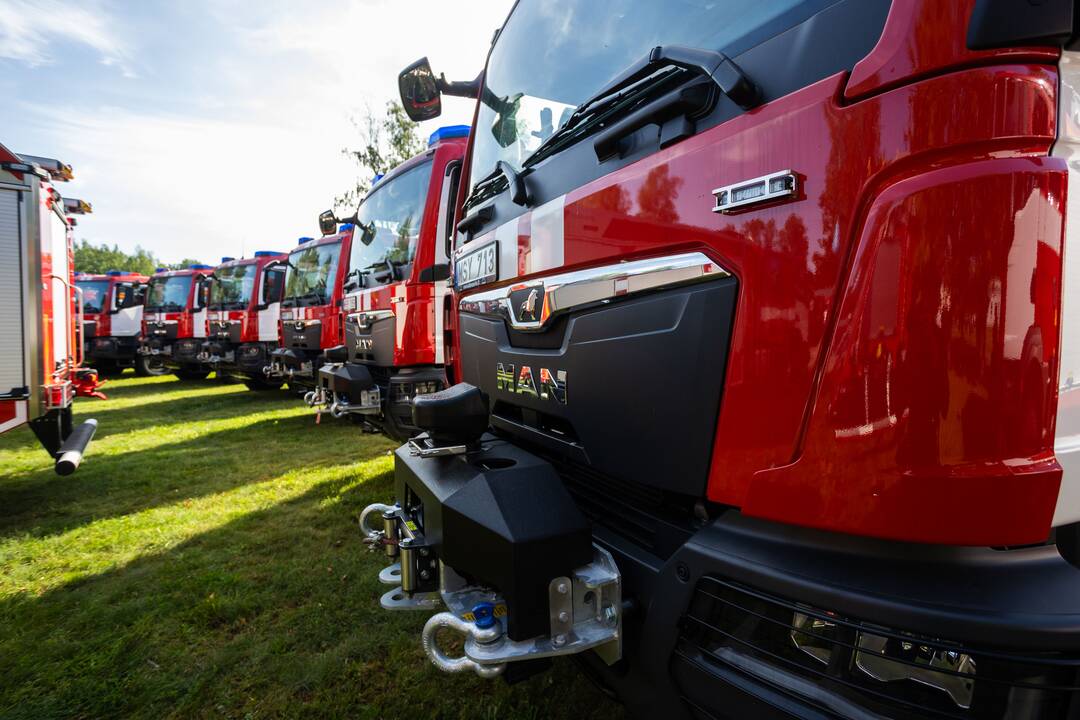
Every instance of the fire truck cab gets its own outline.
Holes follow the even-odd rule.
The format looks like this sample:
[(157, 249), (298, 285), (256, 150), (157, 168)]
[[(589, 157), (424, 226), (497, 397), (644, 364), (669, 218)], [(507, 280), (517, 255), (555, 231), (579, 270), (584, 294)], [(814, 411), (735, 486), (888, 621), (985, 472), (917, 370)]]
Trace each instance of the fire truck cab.
[(269, 382), (288, 382), (291, 389), (311, 392), (317, 384), (317, 375), (325, 350), (343, 344), (343, 334), (341, 307), (345, 274), (354, 234), (354, 227), (348, 223), (319, 238), (301, 237), (297, 248), (288, 254), (280, 314), (280, 346), (271, 353), (270, 362), (263, 370)]
[(19, 156), (0, 144), (0, 305), (6, 309), (0, 324), (0, 433), (28, 423), (40, 442), (55, 460), (55, 471), (62, 476), (76, 471), (98, 425), (92, 418), (74, 427), (71, 404), (81, 388), (93, 392), (97, 373), (82, 367), (82, 293), (74, 284), (73, 257), (73, 215), (91, 211), (88, 202), (62, 198), (54, 184), (73, 179), (71, 167), (56, 160), (27, 155)]
[(380, 179), (364, 199), (353, 218), (355, 236), (348, 259), (342, 308), (346, 344), (328, 349), (318, 374), (319, 386), (307, 396), (308, 402), (337, 417), (352, 415), (402, 441), (414, 434), (410, 402), (415, 395), (434, 392), (445, 388), (445, 315), (449, 312), (447, 286), (453, 208), (469, 127), (456, 126), (437, 129), (429, 138), (429, 149), (399, 166)]
[(84, 311), (83, 330), (85, 355), (101, 375), (119, 374), (126, 368), (133, 368), (139, 376), (163, 374), (166, 370), (153, 356), (143, 355), (138, 352), (141, 335), (145, 295), (149, 276), (118, 270), (111, 270), (103, 274), (76, 273), (76, 286), (82, 293)]
[[(440, 670), (520, 678), (557, 656), (574, 655), (639, 718), (1074, 718), (1080, 707), (1080, 428), (1075, 393), (1080, 341), (1080, 18), (1073, 0), (800, 0), (655, 3), (647, 0), (519, 0), (495, 38), (477, 81), (449, 84), (422, 59), (399, 77), (403, 104), (415, 121), (437, 116), (443, 93), (468, 94), (479, 100), (463, 169), (454, 254), (454, 387), (413, 399), (413, 422), (426, 432), (396, 451), (394, 501), (366, 508), (360, 520), (368, 543), (387, 554), (385, 608), (432, 610), (419, 642)], [(454, 654), (439, 646), (440, 629), (456, 630), (465, 642)]]
[(212, 266), (197, 264), (181, 270), (159, 269), (149, 281), (145, 299), (142, 336), (138, 353), (160, 363), (183, 380), (205, 379), (211, 372), (210, 366), (199, 358), (207, 332), (207, 308), (212, 280)]
[(221, 263), (214, 271), (210, 288), (206, 340), (203, 344), (200, 359), (207, 364), (220, 376), (224, 374), (242, 379), (251, 390), (280, 389), (282, 382), (267, 380), (264, 371), (272, 354), (279, 346), (280, 303), (284, 287), (287, 255), (273, 251), (257, 251), (250, 259), (223, 258)]

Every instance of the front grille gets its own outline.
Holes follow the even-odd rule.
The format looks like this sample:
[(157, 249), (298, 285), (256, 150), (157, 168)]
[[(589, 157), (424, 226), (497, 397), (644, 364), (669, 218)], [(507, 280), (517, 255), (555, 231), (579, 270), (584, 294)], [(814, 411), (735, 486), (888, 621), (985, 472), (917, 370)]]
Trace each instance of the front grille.
[[(723, 579), (705, 577), (697, 585), (688, 614), (683, 618), (674, 660), (698, 671), (732, 674), (769, 687), (771, 691), (835, 717), (880, 717), (904, 720), (919, 718), (945, 718), (953, 720), (1019, 720), (1023, 718), (1074, 718), (1080, 711), (1080, 658), (1055, 654), (1020, 654), (964, 646), (946, 639), (930, 638), (879, 626), (762, 593)], [(687, 695), (697, 695), (692, 687), (682, 688)]]
[(593, 524), (607, 529), (658, 557), (666, 559), (688, 540), (696, 528), (692, 500), (666, 493), (660, 489), (610, 477), (582, 464), (533, 448), (534, 452), (552, 464), (583, 513)]

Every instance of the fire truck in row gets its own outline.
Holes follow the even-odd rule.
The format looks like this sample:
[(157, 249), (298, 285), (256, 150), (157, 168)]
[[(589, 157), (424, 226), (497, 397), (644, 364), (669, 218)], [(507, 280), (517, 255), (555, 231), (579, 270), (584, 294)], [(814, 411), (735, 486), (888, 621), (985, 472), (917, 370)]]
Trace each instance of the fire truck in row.
[(169, 270), (161, 268), (149, 279), (143, 309), (142, 334), (137, 352), (150, 363), (159, 364), (182, 379), (191, 380), (206, 379), (212, 370), (200, 357), (207, 334), (207, 318), (213, 267), (203, 264), (194, 264), (185, 269)]
[[(318, 385), (305, 396), (308, 403), (336, 417), (350, 416), (403, 441), (415, 434), (410, 407), (413, 396), (438, 391), (445, 387), (446, 316), (449, 311), (447, 285), (453, 207), (468, 131), (467, 125), (440, 128), (430, 135), (427, 150), (397, 167), (377, 181), (345, 226), (352, 239), (339, 264), (340, 288), (335, 287), (332, 299), (340, 298), (339, 326), (320, 338), (325, 349), (316, 373)], [(297, 353), (297, 343), (305, 338), (299, 329), (304, 321), (297, 315), (282, 319), (283, 355)], [(320, 219), (328, 238), (334, 238), (335, 220), (329, 211)]]
[[(414, 121), (437, 117), (444, 94), (478, 101), (454, 210), (450, 374), (454, 386), (413, 399), (412, 422), (425, 432), (395, 452), (395, 499), (363, 510), (366, 542), (386, 555), (384, 608), (432, 611), (420, 643), (438, 669), (516, 680), (545, 668), (553, 657), (572, 656), (641, 718), (1073, 718), (1080, 709), (1080, 306), (1080, 16), (1072, 0), (785, 0), (773, 3), (520, 0), (496, 35), (482, 73), (474, 81), (448, 82), (421, 59), (399, 76), (403, 104)], [(462, 650), (452, 654), (438, 640), (446, 628), (463, 636)]]
[(168, 370), (152, 356), (138, 353), (139, 340), (142, 335), (144, 304), (149, 278), (144, 275), (118, 270), (111, 270), (103, 274), (76, 273), (76, 287), (82, 292), (84, 315), (83, 324), (84, 352), (87, 359), (102, 376), (117, 375), (127, 368), (133, 368), (138, 376), (162, 375)]
[(28, 424), (44, 448), (55, 460), (55, 472), (66, 476), (77, 469), (98, 425), (92, 418), (75, 426), (71, 408), (76, 395), (96, 394), (97, 374), (83, 365), (83, 295), (74, 282), (73, 259), (74, 216), (91, 212), (88, 202), (61, 196), (55, 184), (73, 179), (72, 167), (56, 160), (28, 155), (18, 155), (0, 144), (0, 305), (6, 309), (0, 320), (0, 433)]

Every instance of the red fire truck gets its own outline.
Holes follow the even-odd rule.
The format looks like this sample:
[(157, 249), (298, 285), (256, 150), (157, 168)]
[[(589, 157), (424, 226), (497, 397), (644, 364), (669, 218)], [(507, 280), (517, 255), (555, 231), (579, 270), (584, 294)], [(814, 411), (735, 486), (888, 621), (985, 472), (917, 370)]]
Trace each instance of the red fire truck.
[(53, 183), (72, 180), (71, 167), (56, 160), (13, 153), (0, 144), (0, 304), (7, 309), (0, 324), (0, 433), (28, 423), (42, 445), (54, 457), (56, 473), (66, 476), (77, 469), (98, 425), (92, 418), (74, 427), (71, 407), (76, 394), (92, 394), (96, 385), (96, 372), (82, 367), (82, 293), (73, 285), (73, 215), (89, 212), (88, 202), (62, 198)]
[[(434, 117), (446, 92), (479, 97), (463, 171), (454, 260), (454, 387), (414, 399), (414, 422), (426, 432), (396, 453), (396, 503), (367, 507), (361, 520), (369, 542), (388, 554), (386, 608), (444, 608), (423, 628), (423, 649), (440, 669), (519, 679), (555, 656), (575, 655), (640, 718), (1070, 718), (1080, 709), (1080, 451), (1072, 363), (1080, 352), (1080, 192), (1080, 122), (1076, 11), (1072, 0), (787, 0), (771, 3), (520, 0), (497, 35), (478, 81), (449, 84), (422, 60), (401, 74), (402, 99), (414, 120)], [(463, 655), (439, 648), (440, 627), (464, 634)]]
[(165, 368), (151, 356), (138, 354), (139, 340), (142, 330), (143, 310), (148, 276), (119, 270), (111, 270), (103, 274), (76, 273), (76, 286), (82, 293), (84, 312), (83, 329), (85, 354), (88, 360), (101, 375), (119, 374), (126, 368), (133, 368), (139, 376), (158, 375), (165, 373)]
[(189, 380), (205, 379), (211, 371), (210, 366), (198, 358), (207, 333), (207, 307), (212, 279), (212, 266), (196, 263), (183, 270), (167, 270), (161, 267), (149, 281), (145, 299), (142, 334), (138, 353), (154, 362), (159, 362), (179, 378)]
[(319, 385), (307, 400), (338, 418), (350, 414), (402, 441), (412, 435), (411, 398), (417, 394), (434, 392), (445, 387), (445, 316), (449, 312), (447, 282), (453, 207), (468, 130), (468, 126), (442, 127), (430, 136), (428, 150), (399, 166), (378, 181), (349, 222), (355, 224), (357, 234), (349, 255), (342, 307), (346, 344), (327, 350), (318, 375)]
[(211, 367), (219, 376), (223, 374), (240, 378), (253, 390), (278, 389), (282, 383), (268, 381), (263, 371), (269, 361), (270, 354), (279, 347), (279, 323), (281, 298), (284, 287), (286, 254), (272, 251), (257, 251), (252, 258), (222, 258), (222, 263), (214, 271), (210, 289), (207, 319), (207, 341), (203, 344), (200, 359)]
[(297, 248), (288, 254), (280, 314), (280, 347), (271, 353), (270, 362), (263, 370), (270, 383), (286, 381), (292, 389), (312, 392), (316, 384), (316, 376), (326, 349), (341, 345), (344, 339), (341, 308), (346, 268), (355, 229), (351, 224), (344, 224), (337, 228), (331, 213), (324, 231), (329, 233), (318, 239), (301, 237)]

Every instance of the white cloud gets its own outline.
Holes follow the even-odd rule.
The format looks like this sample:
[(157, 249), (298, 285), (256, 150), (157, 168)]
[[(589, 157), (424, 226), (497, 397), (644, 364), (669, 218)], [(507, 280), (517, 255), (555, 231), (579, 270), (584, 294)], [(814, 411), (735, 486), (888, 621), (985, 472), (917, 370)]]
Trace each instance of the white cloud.
[(54, 43), (74, 43), (86, 46), (98, 52), (104, 65), (118, 67), (126, 76), (133, 77), (134, 73), (129, 63), (129, 50), (110, 29), (112, 23), (103, 8), (93, 2), (58, 0), (0, 0), (0, 57), (21, 62), (33, 67), (51, 63), (54, 59), (51, 47)]
[[(473, 0), (467, 13), (458, 5), (437, 1), (403, 3), (390, 0), (338, 0), (302, 7), (294, 3), (229, 5), (230, 0), (208, 0), (206, 5), (186, 12), (210, 18), (225, 34), (186, 57), (168, 58), (178, 66), (158, 67), (144, 54), (133, 55), (147, 78), (199, 71), (196, 94), (171, 94), (174, 82), (132, 82), (124, 95), (109, 94), (113, 107), (86, 101), (21, 103), (16, 116), (27, 132), (5, 133), (4, 142), (34, 153), (57, 156), (74, 165), (77, 180), (62, 191), (92, 202), (95, 213), (81, 221), (78, 235), (96, 242), (116, 243), (129, 252), (138, 243), (170, 263), (189, 256), (212, 262), (222, 255), (250, 254), (255, 249), (285, 249), (298, 237), (316, 232), (316, 216), (354, 182), (356, 171), (339, 150), (358, 141), (349, 117), (397, 98), (396, 73), (414, 59), (427, 54), (436, 70), (453, 79), (472, 78), (481, 70), (493, 30), (501, 24), (512, 0)], [(423, 125), (425, 134), (439, 125), (471, 122), (473, 102), (448, 98), (442, 118)], [(105, 58), (125, 58), (124, 43), (114, 38), (97, 48)], [(121, 102), (135, 92), (152, 92), (171, 101), (165, 105), (135, 96)], [(3, 14), (10, 11), (11, 0), (0, 0), (0, 33), (6, 32)], [(131, 23), (131, 33), (159, 30)], [(47, 48), (23, 62), (43, 62)], [(182, 37), (186, 27), (168, 28)]]

